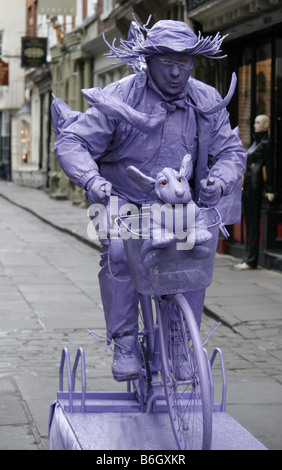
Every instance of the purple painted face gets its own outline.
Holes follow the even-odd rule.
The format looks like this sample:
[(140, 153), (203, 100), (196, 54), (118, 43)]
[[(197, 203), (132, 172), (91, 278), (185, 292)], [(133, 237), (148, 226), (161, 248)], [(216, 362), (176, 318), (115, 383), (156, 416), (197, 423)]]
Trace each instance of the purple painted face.
[(166, 53), (168, 54), (153, 55), (147, 58), (147, 62), (150, 73), (155, 83), (162, 92), (168, 95), (178, 95), (184, 88), (192, 72), (194, 61), (194, 56), (178, 53)]

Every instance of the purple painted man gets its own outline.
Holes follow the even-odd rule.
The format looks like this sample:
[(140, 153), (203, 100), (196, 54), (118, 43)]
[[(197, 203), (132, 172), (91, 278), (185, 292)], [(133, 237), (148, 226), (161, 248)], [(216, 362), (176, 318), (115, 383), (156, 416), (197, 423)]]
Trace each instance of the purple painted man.
[[(139, 207), (154, 202), (153, 190), (137, 191), (132, 184), (126, 170), (131, 164), (153, 179), (164, 167), (179, 168), (185, 154), (191, 154), (193, 165), (193, 175), (190, 181), (194, 201), (201, 201), (202, 205), (217, 206), (226, 225), (240, 221), (241, 207), (242, 176), (246, 162), (246, 155), (236, 130), (231, 129), (226, 107), (233, 94), (236, 80), (234, 74), (228, 95), (223, 100), (215, 89), (191, 77), (195, 53), (218, 59), (223, 38), (218, 33), (213, 39), (195, 35), (189, 26), (183, 22), (168, 20), (159, 21), (150, 29), (145, 25), (141, 27), (135, 19), (131, 26), (127, 40), (121, 40), (120, 48), (108, 44), (110, 51), (109, 56), (129, 65), (134, 73), (102, 89), (96, 88), (82, 91), (91, 107), (84, 113), (73, 112), (60, 100), (55, 98), (52, 105), (53, 124), (56, 135), (55, 152), (58, 162), (71, 181), (85, 189), (89, 203), (109, 205), (110, 195), (117, 197), (120, 205), (129, 204)], [(99, 278), (108, 336), (115, 344), (112, 371), (116, 380), (124, 380), (140, 373), (141, 367), (134, 353), (138, 327), (138, 295), (130, 280), (122, 238), (101, 239), (101, 268)], [(199, 327), (204, 304), (205, 289), (185, 294), (193, 310)], [(214, 185), (207, 185), (208, 177), (214, 177)]]

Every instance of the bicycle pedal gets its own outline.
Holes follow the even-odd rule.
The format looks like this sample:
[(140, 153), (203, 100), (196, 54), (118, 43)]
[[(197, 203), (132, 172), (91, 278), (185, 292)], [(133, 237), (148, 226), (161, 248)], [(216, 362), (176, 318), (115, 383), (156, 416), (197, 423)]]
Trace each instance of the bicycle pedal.
[(128, 381), (132, 380), (136, 380), (142, 376), (142, 374), (133, 374), (131, 375), (121, 376), (113, 375), (114, 380), (116, 380), (118, 382)]

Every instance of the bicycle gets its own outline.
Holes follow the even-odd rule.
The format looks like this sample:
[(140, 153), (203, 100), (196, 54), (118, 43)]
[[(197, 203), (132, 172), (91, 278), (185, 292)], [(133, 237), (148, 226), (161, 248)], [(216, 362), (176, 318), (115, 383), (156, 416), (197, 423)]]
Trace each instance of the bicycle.
[[(175, 242), (164, 248), (148, 250), (150, 241), (136, 233), (137, 216), (118, 217), (118, 221), (128, 261), (131, 279), (140, 296), (139, 332), (137, 350), (142, 366), (142, 376), (132, 381), (133, 389), (142, 411), (149, 412), (154, 411), (157, 401), (165, 399), (173, 432), (178, 449), (206, 450), (211, 449), (213, 401), (210, 383), (210, 374), (207, 357), (192, 310), (183, 293), (207, 287), (211, 284), (219, 228), (221, 221), (218, 211), (213, 208), (206, 208), (201, 210), (212, 236), (211, 240), (184, 252), (176, 250)], [(148, 245), (144, 251), (144, 242)], [(128, 382), (129, 390), (132, 385)], [(147, 253), (146, 260), (143, 253)]]

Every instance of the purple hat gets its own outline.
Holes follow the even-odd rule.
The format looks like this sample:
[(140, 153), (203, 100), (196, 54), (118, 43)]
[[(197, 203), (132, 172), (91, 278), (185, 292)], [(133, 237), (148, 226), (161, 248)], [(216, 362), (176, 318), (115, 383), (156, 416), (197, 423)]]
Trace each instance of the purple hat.
[[(200, 54), (208, 57), (219, 58), (226, 57), (215, 55), (222, 51), (220, 47), (226, 36), (222, 37), (218, 32), (214, 38), (209, 36), (205, 38), (201, 38), (201, 32), (197, 36), (187, 24), (181, 21), (167, 20), (159, 20), (151, 29), (147, 28), (150, 18), (144, 26), (140, 25), (135, 18), (131, 24), (127, 40), (120, 40), (121, 48), (116, 48), (114, 39), (112, 46), (104, 39), (110, 49), (110, 53), (106, 54), (110, 57), (115, 57), (135, 68), (140, 69), (140, 60), (145, 62), (144, 58), (151, 55), (176, 52), (191, 55)], [(143, 32), (145, 32), (147, 37), (144, 37)]]

